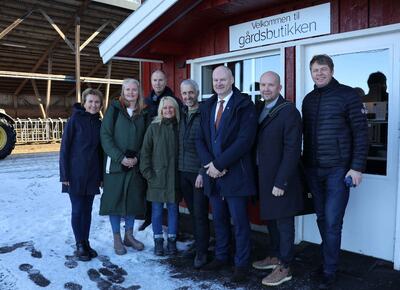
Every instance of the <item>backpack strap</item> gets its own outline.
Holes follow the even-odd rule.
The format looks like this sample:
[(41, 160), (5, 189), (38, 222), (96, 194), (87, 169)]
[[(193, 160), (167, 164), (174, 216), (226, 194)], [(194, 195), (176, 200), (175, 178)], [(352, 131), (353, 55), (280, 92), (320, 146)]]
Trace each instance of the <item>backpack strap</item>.
[(291, 102), (287, 101), (285, 101), (275, 108), (270, 112), (269, 113), (270, 117), (274, 117), (280, 110), (287, 106), (292, 104)]

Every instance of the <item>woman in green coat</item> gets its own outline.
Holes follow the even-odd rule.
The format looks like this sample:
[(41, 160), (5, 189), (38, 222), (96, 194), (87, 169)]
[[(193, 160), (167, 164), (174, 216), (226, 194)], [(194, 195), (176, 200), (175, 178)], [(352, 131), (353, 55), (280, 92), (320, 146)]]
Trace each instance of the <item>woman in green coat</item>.
[[(111, 225), (114, 239), (114, 249), (116, 254), (121, 255), (125, 254), (127, 251), (124, 245), (140, 251), (144, 249), (144, 244), (133, 237), (133, 229), (135, 216), (144, 214), (145, 196), (146, 184), (140, 173), (138, 165), (139, 161), (139, 153), (141, 148), (147, 125), (147, 115), (144, 109), (144, 104), (143, 99), (139, 94), (139, 82), (134, 79), (125, 79), (123, 82), (121, 96), (118, 100), (113, 100), (104, 117), (100, 133), (102, 146), (105, 153), (104, 186), (100, 207), (100, 215), (109, 215)], [(121, 216), (125, 221), (125, 235), (122, 243), (120, 232), (120, 228)]]
[(155, 246), (154, 250), (155, 254), (160, 256), (164, 254), (163, 243), (164, 242), (162, 228), (162, 215), (164, 203), (166, 203), (168, 211), (168, 237), (167, 252), (172, 255), (177, 253), (176, 244), (176, 239), (178, 223), (178, 178), (177, 174), (178, 168), (178, 135), (179, 107), (174, 98), (167, 96), (161, 99), (158, 109), (158, 115), (150, 125), (146, 133), (142, 147), (140, 169), (148, 183), (147, 194), (147, 200), (152, 202), (152, 224), (154, 236)]

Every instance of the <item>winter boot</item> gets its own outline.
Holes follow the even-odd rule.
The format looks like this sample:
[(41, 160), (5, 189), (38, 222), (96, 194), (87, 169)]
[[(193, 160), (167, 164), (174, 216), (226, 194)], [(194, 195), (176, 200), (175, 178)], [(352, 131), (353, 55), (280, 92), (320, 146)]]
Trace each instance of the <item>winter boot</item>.
[(131, 247), (138, 251), (142, 251), (144, 248), (144, 244), (136, 239), (134, 238), (132, 230), (128, 230), (125, 232), (124, 241), (124, 245), (128, 247)]
[(169, 255), (176, 255), (177, 253), (176, 241), (176, 237), (168, 237), (167, 246), (167, 251)]
[(164, 254), (163, 243), (164, 245), (164, 239), (162, 238), (155, 238), (154, 240), (155, 244), (154, 253), (156, 256), (163, 256)]
[(91, 247), (88, 239), (87, 241), (86, 239), (85, 244), (87, 250), (88, 250), (90, 257), (90, 258), (94, 258), (98, 256), (98, 253), (92, 248)]
[(119, 255), (123, 255), (127, 253), (127, 251), (122, 242), (122, 241), (121, 237), (119, 233), (117, 233), (113, 235), (114, 239), (114, 249), (116, 254)]
[(86, 247), (85, 242), (79, 242), (77, 243), (76, 244), (76, 249), (75, 254), (81, 262), (82, 261), (90, 261), (91, 259), (89, 252)]

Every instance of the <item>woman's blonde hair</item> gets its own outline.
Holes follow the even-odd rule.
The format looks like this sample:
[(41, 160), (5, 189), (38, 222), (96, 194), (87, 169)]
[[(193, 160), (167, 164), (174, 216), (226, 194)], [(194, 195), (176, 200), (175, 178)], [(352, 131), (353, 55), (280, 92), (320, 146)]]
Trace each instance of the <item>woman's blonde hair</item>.
[(122, 105), (127, 106), (130, 104), (125, 101), (124, 88), (129, 84), (134, 84), (137, 86), (138, 90), (138, 99), (137, 101), (135, 113), (140, 113), (144, 108), (145, 107), (144, 100), (143, 96), (142, 96), (140, 84), (138, 80), (131, 78), (127, 78), (123, 80), (122, 85), (121, 91), (121, 95), (119, 99)]
[(155, 117), (154, 122), (157, 123), (161, 123), (161, 122), (163, 118), (162, 114), (162, 110), (164, 106), (166, 101), (167, 101), (171, 102), (175, 110), (175, 116), (179, 124), (180, 118), (179, 106), (177, 102), (173, 97), (169, 96), (165, 96), (161, 98), (158, 108), (158, 115)]

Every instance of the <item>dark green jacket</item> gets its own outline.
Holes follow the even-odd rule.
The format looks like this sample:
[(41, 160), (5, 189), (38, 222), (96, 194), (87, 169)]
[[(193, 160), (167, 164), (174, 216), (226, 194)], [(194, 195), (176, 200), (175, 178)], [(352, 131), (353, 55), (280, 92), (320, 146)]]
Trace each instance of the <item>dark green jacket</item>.
[(164, 119), (160, 122), (153, 121), (150, 125), (145, 136), (141, 152), (141, 156), (140, 169), (143, 175), (146, 179), (148, 183), (147, 194), (147, 200), (158, 202), (178, 202), (179, 198), (178, 191), (179, 191), (178, 184), (177, 164), (178, 158), (178, 125), (175, 119), (173, 120)]
[[(147, 125), (147, 114), (145, 110), (140, 114), (134, 114), (131, 118), (119, 101), (113, 101), (107, 111), (104, 117), (100, 133), (102, 146), (105, 153), (104, 168), (104, 185), (103, 194), (101, 199), (100, 212), (101, 215), (138, 215), (144, 213), (146, 184), (140, 173), (138, 165), (128, 171), (123, 171), (121, 164), (127, 150), (138, 152), (138, 157), (140, 152)], [(115, 110), (119, 111), (118, 115), (114, 115)]]
[(188, 112), (188, 108), (184, 106), (181, 111), (181, 118), (179, 126), (179, 171), (195, 173), (201, 173), (201, 169), (202, 167), (197, 153), (196, 146), (195, 142), (198, 131), (200, 127), (200, 113), (198, 109), (189, 116)]

